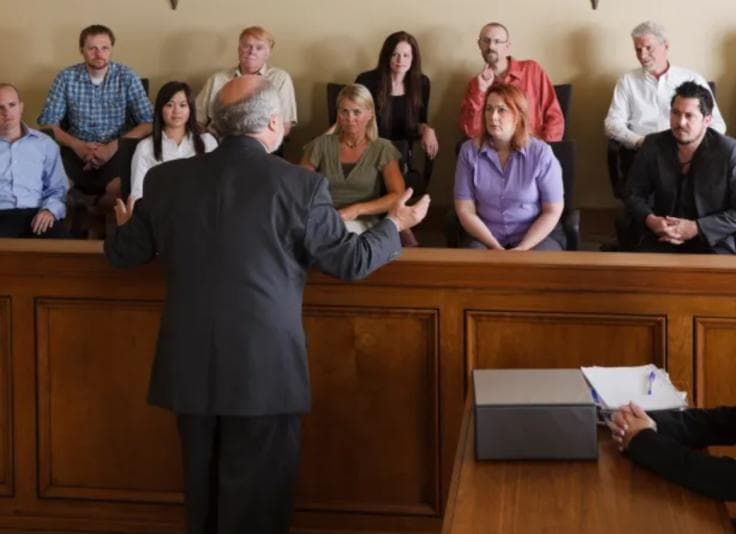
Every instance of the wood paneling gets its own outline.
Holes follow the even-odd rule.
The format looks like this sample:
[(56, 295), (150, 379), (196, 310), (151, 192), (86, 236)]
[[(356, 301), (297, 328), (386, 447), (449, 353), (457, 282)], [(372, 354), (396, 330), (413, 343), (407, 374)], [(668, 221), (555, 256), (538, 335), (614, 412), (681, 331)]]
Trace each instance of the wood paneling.
[(695, 358), (696, 386), (698, 393), (698, 406), (703, 407), (725, 405), (736, 405), (736, 372), (736, 318), (717, 318), (695, 317), (695, 328), (696, 349)]
[(574, 367), (597, 365), (605, 366), (638, 365), (653, 363), (664, 367), (665, 359), (665, 318), (656, 316), (584, 314), (474, 311), (468, 311), (466, 316), (468, 349), (467, 356), (467, 369), (484, 368), (541, 368)]
[(438, 380), (437, 313), (433, 310), (308, 306), (304, 313), (308, 345), (313, 396), (313, 410), (305, 419), (303, 456), (299, 488), (299, 507), (305, 509), (409, 514), (440, 515), (438, 448)]
[(13, 496), (13, 448), (12, 415), (12, 387), (10, 358), (11, 352), (11, 300), (7, 297), (0, 297), (0, 496)]
[[(363, 281), (347, 284), (317, 273), (309, 273), (304, 312), (312, 377), (313, 409), (306, 419), (295, 528), (299, 532), (363, 532), (438, 531), (445, 502), (462, 415), (467, 373), (474, 367), (574, 367), (583, 364), (634, 364), (652, 362), (667, 366), (679, 386), (695, 392), (700, 406), (732, 401), (736, 310), (736, 265), (731, 258), (579, 253), (488, 254), (481, 251), (405, 250), (402, 257)], [(99, 243), (0, 242), (0, 286), (7, 298), (0, 301), (0, 421), (6, 430), (0, 438), (0, 492), (14, 492), (11, 498), (0, 498), (0, 527), (18, 531), (168, 533), (181, 532), (181, 472), (174, 416), (146, 404), (148, 378), (165, 286), (158, 263), (130, 271), (112, 270), (101, 256)]]
[(38, 299), (36, 309), (38, 329), (39, 493), (44, 498), (75, 498), (140, 502), (182, 502), (181, 466), (174, 419), (171, 414), (146, 404), (148, 376), (153, 355), (160, 311), (160, 303), (127, 301)]
[[(694, 321), (695, 325), (695, 367), (697, 398), (697, 406), (702, 407), (709, 407), (725, 405), (736, 405), (736, 381), (732, 378), (736, 377), (736, 318), (722, 318), (696, 317)], [(736, 446), (729, 447), (711, 447), (712, 454), (736, 456)], [(730, 503), (732, 511), (736, 513), (736, 503)]]

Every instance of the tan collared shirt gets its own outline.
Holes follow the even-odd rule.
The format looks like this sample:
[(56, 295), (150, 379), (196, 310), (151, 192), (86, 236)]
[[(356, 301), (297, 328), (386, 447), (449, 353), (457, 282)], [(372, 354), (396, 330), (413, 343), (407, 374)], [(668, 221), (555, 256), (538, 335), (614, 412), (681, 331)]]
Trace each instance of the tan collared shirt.
[[(209, 77), (203, 88), (196, 98), (196, 104), (197, 121), (204, 126), (209, 126), (213, 118), (213, 109), (216, 96), (222, 87), (231, 80), (242, 75), (238, 67), (219, 71)], [(293, 125), (297, 123), (297, 113), (294, 88), (290, 75), (284, 70), (264, 65), (257, 73), (269, 81), (275, 87), (280, 99), (284, 121), (289, 122)]]

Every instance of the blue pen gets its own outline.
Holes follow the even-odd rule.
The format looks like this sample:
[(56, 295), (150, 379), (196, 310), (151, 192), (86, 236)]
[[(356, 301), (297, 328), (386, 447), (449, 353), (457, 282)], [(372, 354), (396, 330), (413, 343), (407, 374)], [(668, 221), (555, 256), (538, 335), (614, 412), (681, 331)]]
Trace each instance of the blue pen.
[(647, 395), (651, 395), (652, 393), (652, 389), (653, 383), (656, 377), (656, 373), (653, 369), (648, 375), (647, 380)]

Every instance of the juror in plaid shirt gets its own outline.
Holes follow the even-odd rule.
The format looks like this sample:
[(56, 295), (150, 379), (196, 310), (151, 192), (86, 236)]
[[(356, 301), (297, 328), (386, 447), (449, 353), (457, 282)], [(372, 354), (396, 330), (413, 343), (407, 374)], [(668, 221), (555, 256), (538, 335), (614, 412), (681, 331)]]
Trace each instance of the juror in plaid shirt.
[(69, 133), (80, 140), (105, 143), (120, 136), (132, 127), (141, 123), (150, 123), (153, 119), (151, 105), (139, 78), (133, 70), (123, 64), (111, 62), (102, 83), (98, 85), (93, 84), (85, 64), (81, 63), (64, 69), (58, 74), (51, 87), (42, 112), (37, 120), (38, 124), (47, 125), (58, 124), (67, 116), (69, 123)]

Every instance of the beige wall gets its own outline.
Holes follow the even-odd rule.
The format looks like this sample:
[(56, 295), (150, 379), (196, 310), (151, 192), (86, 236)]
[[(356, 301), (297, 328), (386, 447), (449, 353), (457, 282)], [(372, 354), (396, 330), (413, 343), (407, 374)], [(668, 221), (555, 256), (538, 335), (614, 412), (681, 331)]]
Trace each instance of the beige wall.
[(733, 0), (601, 0), (597, 11), (591, 10), (590, 0), (466, 0), (451, 2), (436, 0), (260, 0), (180, 0), (178, 9), (172, 12), (169, 0), (0, 0), (3, 14), (0, 30), (0, 70), (2, 77), (17, 84), (26, 98), (26, 119), (33, 124), (54, 74), (62, 67), (79, 61), (76, 39), (82, 26), (99, 21), (112, 27), (119, 39), (113, 56), (151, 79), (152, 96), (167, 79), (185, 79), (197, 92), (211, 71), (234, 64), (237, 33), (245, 25), (260, 24), (272, 30), (278, 41), (270, 62), (291, 72), (296, 86), (300, 122), (292, 137), (289, 155), (298, 158), (300, 145), (326, 127), (324, 89), (326, 81), (351, 81), (358, 72), (373, 67), (384, 36), (402, 28), (418, 37), (424, 60), (424, 70), (432, 80), (430, 122), (438, 128), (441, 150), (432, 188), (436, 203), (448, 203), (451, 198), (454, 146), (459, 136), (455, 121), (465, 83), (482, 65), (475, 41), (478, 29), (487, 20), (502, 20), (512, 31), (514, 56), (539, 60), (555, 83), (573, 82), (574, 92), (569, 132), (578, 143), (577, 205), (587, 207), (614, 206), (607, 181), (602, 123), (618, 73), (637, 66), (628, 35), (633, 26), (648, 17), (659, 21), (669, 29), (673, 63), (692, 68), (718, 83), (718, 100), (727, 123), (736, 131), (736, 112), (733, 102), (736, 50), (736, 11)]

